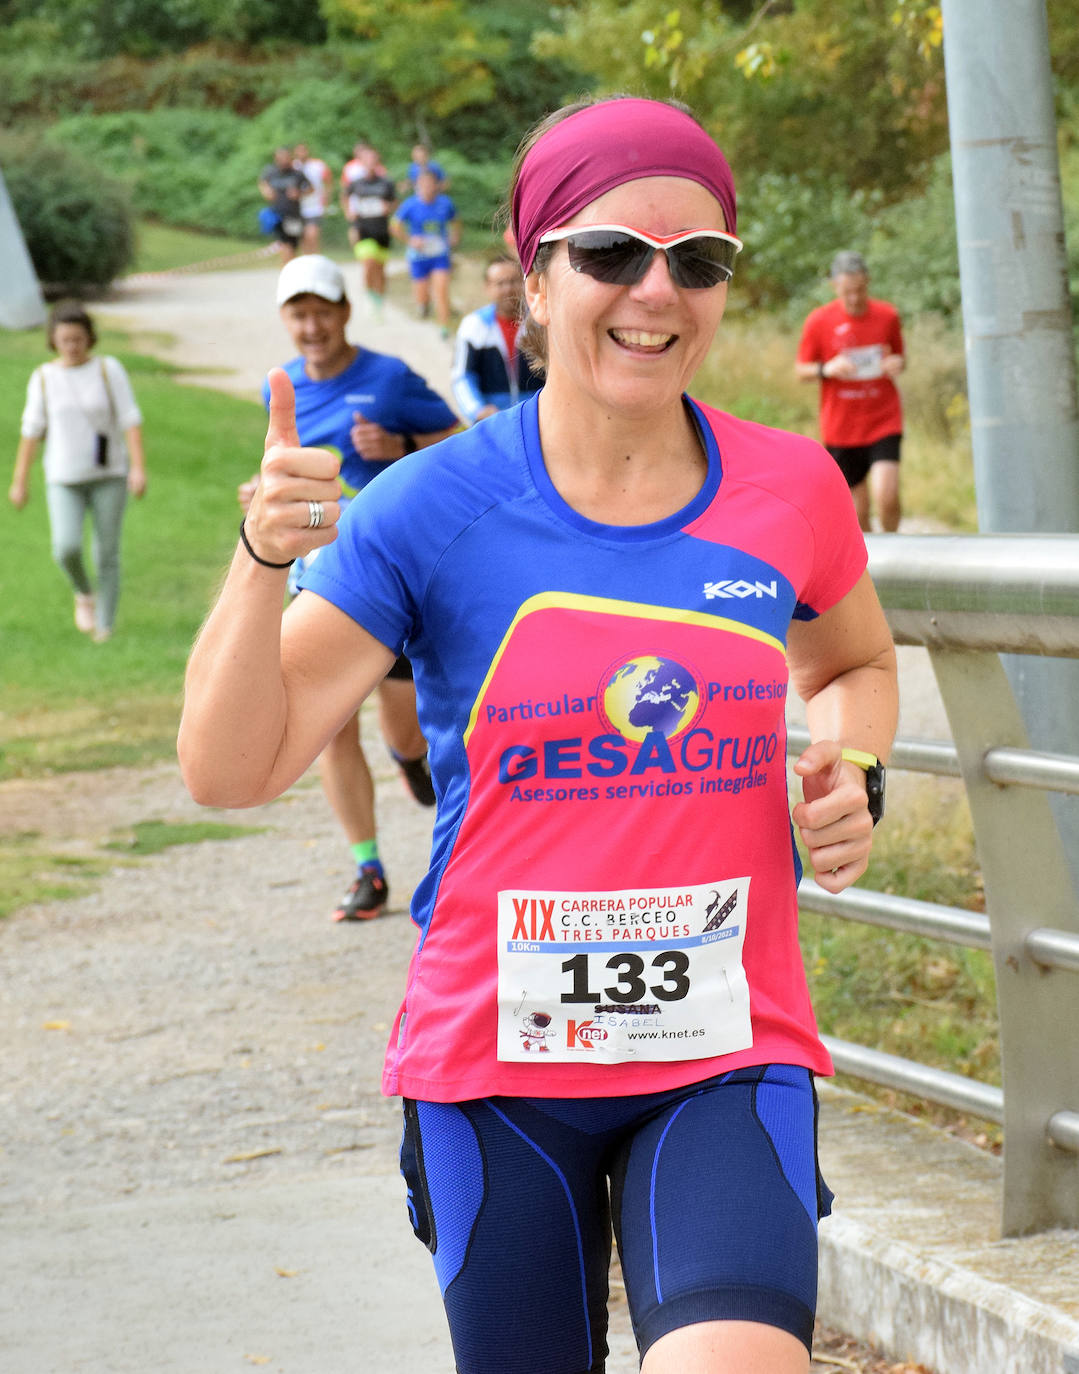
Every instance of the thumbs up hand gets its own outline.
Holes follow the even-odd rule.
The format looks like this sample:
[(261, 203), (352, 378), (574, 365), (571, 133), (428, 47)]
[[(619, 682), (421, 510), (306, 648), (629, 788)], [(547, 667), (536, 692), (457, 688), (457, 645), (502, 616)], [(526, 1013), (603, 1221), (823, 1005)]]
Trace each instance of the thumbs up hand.
[(339, 458), (324, 449), (302, 447), (296, 427), (294, 389), (287, 374), (279, 368), (269, 372), (270, 401), (268, 425), (260, 477), (252, 495), (245, 520), (247, 538), (261, 559), (274, 563), (285, 563), (334, 541), (340, 513)]

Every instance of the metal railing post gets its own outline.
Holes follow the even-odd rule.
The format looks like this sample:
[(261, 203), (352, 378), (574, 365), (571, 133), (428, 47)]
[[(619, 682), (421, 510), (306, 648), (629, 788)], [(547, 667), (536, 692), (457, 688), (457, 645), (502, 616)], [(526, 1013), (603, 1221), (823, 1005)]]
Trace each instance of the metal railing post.
[(1002, 1234), (1017, 1235), (1056, 1226), (1079, 1226), (1079, 1155), (1056, 1147), (1049, 1137), (1049, 1122), (1061, 1105), (1079, 1100), (1079, 992), (1073, 972), (1041, 966), (1032, 956), (1028, 938), (1039, 926), (1079, 934), (1079, 913), (1069, 865), (1045, 792), (1028, 787), (1003, 785), (988, 778), (985, 757), (994, 748), (1028, 749), (1025, 726), (999, 657), (994, 653), (931, 648), (930, 656), (950, 723), (971, 810), (984, 883), (997, 985), (1004, 1092), (1004, 1184)]

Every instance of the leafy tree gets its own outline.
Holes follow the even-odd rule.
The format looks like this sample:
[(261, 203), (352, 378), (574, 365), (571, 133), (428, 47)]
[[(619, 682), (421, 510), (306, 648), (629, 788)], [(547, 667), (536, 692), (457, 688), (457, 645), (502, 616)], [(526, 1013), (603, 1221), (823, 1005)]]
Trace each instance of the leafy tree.
[(534, 32), (551, 14), (546, 0), (320, 0), (336, 50), (368, 92), (396, 116), (403, 139), (429, 138), (441, 151), (454, 147), (470, 158), (508, 158), (525, 130), (541, 115), (580, 89), (585, 78), (570, 54), (546, 60), (530, 51)]
[(359, 40), (358, 63), (392, 104), (413, 112), (421, 126), (426, 116), (445, 117), (469, 103), (489, 103), (496, 89), (491, 65), (505, 55), (505, 45), (484, 40), (464, 0), (322, 0), (322, 8), (333, 35)]
[(327, 26), (317, 0), (198, 0), (205, 12), (210, 37), (247, 46), (271, 42), (318, 46), (323, 44), (327, 36)]
[(462, 106), (447, 121), (433, 121), (431, 131), (442, 151), (450, 146), (471, 159), (495, 158), (507, 164), (522, 136), (541, 116), (587, 90), (590, 84), (577, 64), (561, 58), (544, 59), (532, 52), (532, 40), (538, 26), (548, 21), (550, 9), (545, 0), (474, 0), (469, 13), (481, 22), (483, 41), (495, 43), (505, 55), (492, 67), (496, 86), (493, 101)]
[(574, 53), (605, 90), (633, 89), (654, 96), (684, 99), (717, 135), (742, 178), (768, 172), (779, 176), (800, 175), (809, 166), (822, 178), (898, 198), (925, 174), (947, 140), (941, 52), (922, 13), (909, 8), (915, 0), (785, 0), (757, 5), (701, 0), (672, 9), (650, 0), (563, 0), (557, 7), (561, 28), (537, 35), (536, 50), (546, 56)]

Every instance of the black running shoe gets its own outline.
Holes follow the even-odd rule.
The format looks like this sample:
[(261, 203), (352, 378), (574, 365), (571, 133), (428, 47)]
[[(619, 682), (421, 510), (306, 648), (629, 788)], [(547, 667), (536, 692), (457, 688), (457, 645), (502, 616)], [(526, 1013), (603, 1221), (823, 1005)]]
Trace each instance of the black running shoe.
[(380, 915), (388, 899), (388, 885), (379, 867), (368, 866), (360, 870), (345, 896), (332, 915), (333, 921), (372, 920)]
[(426, 754), (416, 759), (408, 760), (393, 756), (411, 794), (418, 803), (426, 807), (434, 806), (436, 802), (427, 755)]

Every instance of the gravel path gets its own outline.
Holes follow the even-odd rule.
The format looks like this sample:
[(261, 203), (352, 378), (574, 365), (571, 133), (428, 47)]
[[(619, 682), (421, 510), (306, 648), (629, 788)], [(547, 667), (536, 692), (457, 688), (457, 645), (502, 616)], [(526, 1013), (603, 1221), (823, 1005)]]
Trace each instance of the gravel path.
[[(175, 847), (149, 859), (121, 861), (83, 898), (23, 909), (5, 922), (0, 937), (0, 1009), (7, 1045), (0, 1064), (0, 1259), (7, 1277), (0, 1294), (0, 1367), (12, 1374), (143, 1374), (220, 1374), (262, 1362), (288, 1374), (339, 1374), (368, 1364), (360, 1353), (378, 1341), (383, 1370), (451, 1369), (436, 1289), (424, 1252), (409, 1236), (396, 1166), (399, 1107), (379, 1095), (379, 1069), (414, 936), (405, 905), (426, 857), (431, 816), (409, 800), (389, 764), (378, 769), (378, 810), (392, 888), (390, 913), (373, 923), (341, 926), (326, 919), (348, 875), (342, 841), (314, 778), (305, 779), (281, 800), (247, 813), (209, 813), (212, 819), (263, 828), (261, 834)], [(100, 854), (118, 830), (148, 820), (180, 822), (208, 817), (187, 797), (173, 765), (0, 785), (0, 814), (17, 830), (39, 829), (55, 849)], [(821, 1330), (813, 1370), (902, 1371), (839, 1334)], [(364, 1281), (387, 1287), (371, 1313), (327, 1296), (319, 1267)], [(630, 1374), (636, 1364), (626, 1313), (615, 1288), (609, 1374)], [(306, 1272), (311, 1277), (285, 1309), (268, 1285)], [(392, 1341), (408, 1342), (412, 1331), (428, 1334), (419, 1366)], [(246, 1218), (241, 1239), (221, 1240), (220, 1221)], [(184, 1298), (193, 1274), (209, 1286), (212, 1297)], [(118, 1312), (109, 1308), (116, 1285), (129, 1293)], [(219, 1227), (189, 1234), (205, 1212)], [(107, 1320), (89, 1321), (86, 1309), (111, 1311)], [(69, 1339), (60, 1319), (77, 1324), (78, 1340)], [(241, 1338), (253, 1321), (262, 1339)], [(149, 1266), (145, 1292), (135, 1280)], [(305, 1239), (304, 1222), (322, 1231)], [(79, 1262), (93, 1256), (89, 1278)]]
[[(413, 933), (406, 899), (423, 871), (431, 816), (405, 795), (394, 770), (372, 748), (383, 850), (387, 859), (392, 909), (383, 920), (340, 927), (326, 919), (348, 878), (347, 851), (312, 776), (271, 806), (210, 817), (262, 828), (262, 834), (176, 847), (150, 859), (118, 861), (86, 897), (18, 911), (0, 930), (0, 1011), (7, 1051), (0, 1057), (0, 1366), (11, 1374), (219, 1374), (261, 1363), (289, 1374), (334, 1374), (371, 1365), (365, 1328), (379, 1351), (379, 1368), (451, 1368), (433, 1281), (421, 1249), (408, 1237), (396, 1168), (398, 1106), (378, 1094), (381, 1053), (401, 993)], [(287, 341), (272, 317), (273, 272), (260, 269), (139, 280), (97, 309), (138, 334), (138, 346), (194, 367), (197, 364), (236, 370), (195, 376), (200, 383), (254, 395), (267, 367), (287, 354)], [(0, 817), (12, 832), (38, 832), (54, 850), (102, 855), (117, 829), (147, 820), (207, 819), (187, 797), (174, 765), (0, 784)], [(163, 1262), (158, 1237), (164, 1215), (197, 1218), (257, 1214), (266, 1231), (245, 1233), (243, 1256), (213, 1270), (211, 1311), (205, 1297), (187, 1307), (179, 1246), (139, 1297), (151, 1231), (156, 1263)], [(344, 1256), (347, 1283), (367, 1264), (368, 1306), (333, 1308), (338, 1269), (314, 1239), (310, 1272), (329, 1265), (322, 1287), (273, 1287), (298, 1272), (252, 1253), (251, 1235), (300, 1236), (314, 1201), (337, 1212), (318, 1223), (359, 1258)], [(450, 351), (434, 330), (391, 310), (371, 345), (404, 354), (445, 395)], [(822, 1333), (814, 1368), (885, 1374), (892, 1366), (834, 1333)], [(411, 1248), (399, 1263), (422, 1289), (414, 1294), (397, 1277), (395, 1240), (363, 1236), (364, 1218), (342, 1196), (383, 1204)], [(636, 1367), (624, 1308), (616, 1302), (610, 1374)], [(263, 1312), (269, 1355), (239, 1337), (246, 1308)], [(130, 1302), (112, 1322), (91, 1319), (124, 1286)], [(213, 1263), (220, 1230), (191, 1263), (196, 1271)], [(422, 1364), (409, 1363), (408, 1346), (424, 1350)]]
[[(91, 896), (19, 912), (4, 925), (0, 1008), (8, 1051), (0, 1060), (0, 1197), (5, 1205), (60, 1207), (145, 1191), (212, 1186), (248, 1175), (337, 1168), (346, 1155), (392, 1151), (397, 1135), (396, 1105), (379, 1097), (378, 1068), (413, 940), (406, 900), (420, 872), (429, 837), (429, 815), (402, 797), (382, 806), (384, 842), (392, 879), (391, 916), (367, 926), (334, 924), (326, 918), (349, 878), (347, 849), (313, 779), (278, 802), (248, 813), (209, 813), (217, 820), (265, 828), (261, 835), (182, 846), (114, 868)], [(0, 791), (4, 814), (26, 831), (44, 803), (60, 849), (74, 840), (98, 852), (116, 829), (145, 820), (183, 821), (208, 818), (187, 796), (173, 766), (146, 771), (113, 770), (40, 784), (8, 783)], [(386, 770), (379, 786), (390, 793), (397, 785)]]

